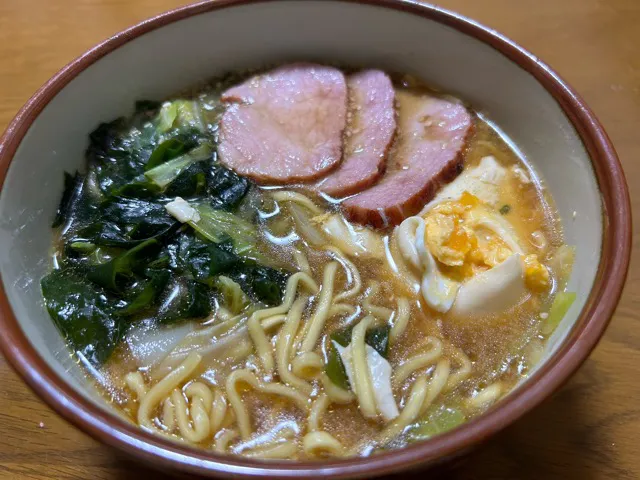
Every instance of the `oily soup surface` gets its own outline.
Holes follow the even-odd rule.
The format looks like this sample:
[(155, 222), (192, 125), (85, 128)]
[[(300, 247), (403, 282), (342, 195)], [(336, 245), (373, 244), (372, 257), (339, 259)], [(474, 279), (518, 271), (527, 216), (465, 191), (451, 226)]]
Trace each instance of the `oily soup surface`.
[[(226, 78), (158, 106), (149, 105), (143, 116), (121, 124), (101, 146), (113, 148), (114, 136), (135, 129), (114, 151), (148, 148), (143, 162), (155, 162), (157, 168), (139, 167), (128, 157), (101, 164), (93, 150), (87, 177), (79, 180), (86, 192), (93, 190), (100, 215), (116, 207), (103, 197), (117, 186), (119, 197), (140, 199), (159, 198), (161, 209), (175, 197), (184, 197), (197, 213), (183, 207), (179, 223), (160, 214), (154, 227), (126, 219), (126, 227), (86, 229), (91, 216), (77, 209), (62, 225), (53, 260), (60, 271), (68, 267), (72, 279), (85, 275), (100, 286), (105, 297), (122, 299), (101, 307), (105, 318), (126, 318), (126, 325), (107, 339), (116, 344), (102, 361), (94, 361), (101, 345), (86, 345), (86, 337), (103, 333), (64, 331), (74, 315), (52, 315), (103, 388), (106, 397), (135, 423), (158, 434), (207, 449), (261, 458), (313, 459), (374, 453), (439, 434), (486, 410), (523, 378), (540, 358), (543, 344), (564, 312), (554, 297), (568, 300), (563, 290), (571, 264), (571, 249), (563, 245), (559, 222), (552, 202), (539, 179), (494, 126), (476, 114), (464, 154), (464, 186), (396, 227), (376, 230), (349, 223), (341, 216), (339, 201), (320, 195), (312, 185), (279, 185), (263, 187), (246, 182), (226, 170), (200, 170), (199, 150), (211, 140), (213, 147), (202, 155), (216, 166), (217, 123), (224, 109), (218, 102), (220, 91), (235, 80)], [(423, 291), (442, 281), (460, 295), (477, 295), (487, 286), (470, 287), (474, 280), (509, 262), (516, 262), (519, 277), (498, 296), (518, 295), (503, 310), (467, 315), (458, 300), (445, 309), (447, 291)], [(434, 93), (411, 78), (396, 77), (393, 84), (405, 101)], [(194, 200), (210, 195), (223, 200), (222, 210), (242, 221), (221, 220)], [(425, 236), (422, 257), (402, 245), (402, 236), (415, 246), (421, 231)], [(140, 252), (124, 255), (147, 238), (142, 246), (159, 249), (140, 261)], [(129, 161), (134, 165), (113, 175), (116, 163)], [(169, 137), (177, 140), (157, 155), (158, 146)], [(119, 282), (124, 282), (136, 295), (124, 295)], [(46, 279), (42, 281), (46, 300), (52, 295)], [(148, 220), (158, 213), (147, 209), (141, 213)], [(111, 262), (110, 269), (96, 272), (96, 267)], [(63, 304), (46, 303), (51, 313)], [(173, 171), (156, 170), (173, 162)], [(228, 246), (210, 251), (209, 244)], [(89, 304), (95, 314), (98, 299)], [(146, 137), (156, 139), (145, 147)]]

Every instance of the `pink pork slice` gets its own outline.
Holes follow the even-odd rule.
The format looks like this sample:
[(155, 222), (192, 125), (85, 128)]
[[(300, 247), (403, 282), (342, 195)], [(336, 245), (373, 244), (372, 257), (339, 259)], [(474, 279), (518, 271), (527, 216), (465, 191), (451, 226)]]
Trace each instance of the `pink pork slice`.
[(396, 96), (399, 108), (398, 136), (392, 152), (387, 171), (378, 184), (344, 201), (342, 205), (346, 215), (352, 221), (379, 228), (396, 225), (406, 218), (417, 213), (425, 204), (433, 198), (441, 186), (453, 180), (462, 171), (463, 151), (466, 140), (472, 130), (473, 122), (471, 114), (460, 104), (432, 96), (405, 91), (397, 91)]
[(226, 91), (222, 96), (222, 101), (230, 103), (221, 119), (219, 153), (221, 162), (241, 175), (249, 177), (259, 183), (268, 184), (286, 184), (310, 181), (319, 178), (338, 166), (342, 157), (342, 138), (346, 123), (347, 88), (343, 73), (335, 68), (311, 64), (294, 64), (285, 66), (251, 78), (245, 82)]
[(319, 183), (318, 187), (320, 191), (337, 198), (355, 194), (369, 187), (381, 177), (385, 169), (387, 154), (396, 130), (395, 109), (394, 105), (395, 93), (391, 80), (384, 72), (377, 70), (367, 70), (349, 76), (347, 80), (349, 99), (347, 118), (347, 129), (345, 133), (344, 156), (342, 164)]

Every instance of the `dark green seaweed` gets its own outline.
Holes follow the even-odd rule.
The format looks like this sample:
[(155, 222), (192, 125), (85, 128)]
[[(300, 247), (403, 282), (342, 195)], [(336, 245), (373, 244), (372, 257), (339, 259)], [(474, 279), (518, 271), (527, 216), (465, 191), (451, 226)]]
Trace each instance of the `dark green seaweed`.
[[(211, 315), (214, 304), (224, 300), (217, 277), (224, 275), (237, 283), (249, 299), (264, 305), (281, 303), (288, 273), (257, 263), (255, 225), (235, 215), (235, 211), (252, 187), (251, 182), (216, 162), (214, 127), (200, 125), (197, 102), (182, 100), (162, 104), (145, 100), (136, 103), (134, 115), (101, 124), (89, 134), (89, 144), (86, 151), (87, 173), (65, 173), (63, 193), (53, 223), (54, 227), (64, 226), (57, 258), (58, 268), (42, 279), (42, 292), (50, 315), (73, 349), (98, 367), (108, 359), (132, 323), (150, 318), (163, 325)], [(165, 205), (179, 196), (196, 205), (209, 205), (205, 236), (191, 225), (181, 223), (167, 212)], [(238, 232), (226, 232), (230, 225), (242, 225), (241, 240)], [(224, 213), (222, 222), (211, 208)]]

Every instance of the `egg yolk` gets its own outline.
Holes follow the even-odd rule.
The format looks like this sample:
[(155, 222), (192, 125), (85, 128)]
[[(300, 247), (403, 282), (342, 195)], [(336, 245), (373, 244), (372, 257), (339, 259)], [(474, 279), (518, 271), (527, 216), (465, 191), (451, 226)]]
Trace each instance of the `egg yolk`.
[[(458, 201), (447, 201), (436, 206), (424, 216), (425, 224), (425, 245), (441, 265), (443, 273), (459, 281), (467, 279), (482, 271), (492, 268), (506, 260), (513, 252), (500, 237), (489, 231), (477, 231), (465, 225), (467, 218), (467, 213), (483, 202), (465, 190)], [(528, 255), (523, 258), (524, 266), (525, 285), (532, 291), (541, 292), (549, 288), (550, 282), (550, 276), (546, 267), (540, 263), (536, 255)]]

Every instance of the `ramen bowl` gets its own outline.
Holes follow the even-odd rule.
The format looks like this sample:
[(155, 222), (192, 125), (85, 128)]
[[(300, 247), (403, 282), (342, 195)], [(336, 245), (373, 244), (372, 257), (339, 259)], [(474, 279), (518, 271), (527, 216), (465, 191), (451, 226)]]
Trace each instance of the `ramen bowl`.
[[(217, 0), (184, 7), (148, 20), (110, 38), (61, 70), (29, 100), (11, 123), (0, 142), (0, 238), (1, 244), (0, 345), (7, 359), (31, 387), (60, 414), (93, 437), (157, 468), (212, 477), (369, 477), (435, 465), (453, 459), (509, 425), (548, 397), (574, 373), (598, 342), (614, 312), (624, 283), (630, 255), (631, 223), (628, 192), (621, 166), (602, 126), (577, 94), (544, 63), (503, 36), (473, 21), (437, 7), (401, 0), (333, 0), (287, 1)], [(578, 297), (548, 342), (539, 365), (513, 391), (484, 414), (445, 434), (400, 449), (361, 458), (312, 462), (263, 461), (220, 455), (175, 443), (141, 430), (109, 406), (72, 357), (43, 305), (39, 281), (50, 267), (51, 223), (62, 187), (63, 172), (83, 168), (86, 135), (100, 122), (129, 113), (136, 99), (165, 97), (188, 86), (228, 71), (296, 60), (375, 67), (411, 74), (461, 97), (502, 129), (545, 180), (561, 217), (566, 243), (578, 247), (569, 287)]]

